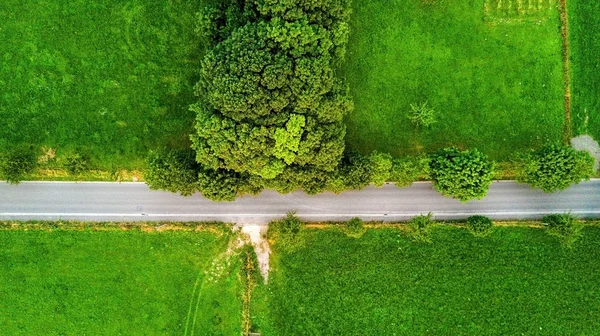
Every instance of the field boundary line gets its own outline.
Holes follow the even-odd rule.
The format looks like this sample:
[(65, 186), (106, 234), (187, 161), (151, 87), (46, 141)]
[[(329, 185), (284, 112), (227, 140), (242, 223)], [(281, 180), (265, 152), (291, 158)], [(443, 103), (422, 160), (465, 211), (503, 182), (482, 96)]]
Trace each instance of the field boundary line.
[(564, 133), (563, 135), (565, 144), (568, 145), (572, 136), (571, 122), (572, 106), (571, 84), (570, 75), (570, 55), (569, 32), (569, 28), (568, 11), (567, 0), (559, 0), (559, 12), (561, 27), (560, 29), (561, 33), (562, 45), (563, 67), (564, 102), (565, 116)]

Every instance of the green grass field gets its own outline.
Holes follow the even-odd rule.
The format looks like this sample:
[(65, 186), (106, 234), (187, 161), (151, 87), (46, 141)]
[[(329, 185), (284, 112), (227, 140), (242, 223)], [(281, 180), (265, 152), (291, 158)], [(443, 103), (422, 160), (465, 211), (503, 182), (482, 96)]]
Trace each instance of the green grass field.
[(338, 229), (307, 229), (305, 247), (291, 253), (273, 252), (271, 264), (271, 277), (268, 287), (256, 292), (254, 323), (264, 336), (275, 335), (593, 335), (600, 329), (600, 273), (595, 271), (600, 267), (600, 227), (588, 227), (572, 250), (561, 247), (556, 239), (538, 228), (516, 227), (500, 227), (487, 238), (475, 238), (465, 229), (453, 227), (437, 227), (432, 234), (432, 243), (417, 243), (397, 229), (370, 229), (359, 239), (349, 237)]
[(576, 0), (569, 0), (570, 37), (571, 45), (571, 64), (573, 103), (573, 120), (575, 135), (584, 134), (589, 134), (600, 141), (600, 2), (596, 1)]
[(105, 169), (140, 169), (148, 149), (164, 145), (187, 146), (194, 116), (187, 108), (194, 100), (192, 88), (197, 79), (195, 75), (199, 57), (200, 44), (194, 34), (195, 13), (201, 6), (201, 0), (183, 1), (138, 0), (68, 1), (49, 0), (31, 1), (5, 0), (0, 2), (0, 16), (2, 20), (0, 35), (0, 117), (3, 122), (0, 128), (0, 152), (22, 143), (54, 149), (58, 157), (77, 152), (90, 156), (94, 167)]
[(50, 232), (43, 230), (0, 230), (0, 324), (3, 335), (238, 335), (241, 331), (242, 287), (239, 278), (241, 260), (236, 254), (227, 260), (225, 252), (232, 235), (228, 228), (218, 228), (196, 232), (182, 231), (170, 231), (149, 233), (135, 230), (85, 231), (59, 230)]
[[(499, 9), (497, 0), (451, 1), (427, 0), (373, 0), (368, 1), (353, 1), (352, 30), (344, 72), (348, 79), (356, 110), (347, 118), (348, 132), (346, 139), (348, 148), (368, 152), (375, 150), (391, 153), (395, 155), (428, 152), (441, 147), (453, 145), (463, 148), (477, 147), (495, 159), (504, 160), (513, 152), (560, 140), (564, 123), (561, 47), (558, 11), (545, 0), (542, 6), (517, 9), (517, 1), (502, 1)], [(416, 130), (408, 118), (411, 104), (419, 104), (424, 102), (436, 110), (437, 122), (430, 129)]]

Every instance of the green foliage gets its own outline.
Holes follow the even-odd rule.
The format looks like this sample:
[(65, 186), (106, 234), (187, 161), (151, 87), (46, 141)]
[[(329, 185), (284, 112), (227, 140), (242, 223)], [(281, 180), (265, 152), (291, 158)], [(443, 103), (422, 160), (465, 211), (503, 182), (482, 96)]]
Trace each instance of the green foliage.
[(245, 182), (246, 178), (237, 173), (221, 169), (216, 170), (210, 169), (201, 169), (198, 174), (198, 181), (197, 183), (198, 189), (205, 198), (215, 201), (234, 201), (238, 193), (240, 186), (246, 183)]
[(275, 147), (274, 156), (280, 159), (283, 159), (286, 164), (289, 165), (293, 163), (298, 152), (302, 134), (304, 130), (303, 129), (305, 125), (305, 117), (300, 115), (291, 115), (289, 120), (287, 122), (285, 128), (277, 128), (274, 135)]
[(491, 184), (494, 171), (495, 164), (484, 154), (475, 149), (463, 151), (462, 152), (455, 148), (446, 148), (440, 150), (433, 154), (430, 162), (431, 176), (435, 187), (442, 195), (458, 199), (462, 202), (485, 197)]
[(375, 186), (382, 187), (390, 178), (392, 166), (392, 158), (389, 154), (385, 153), (381, 153), (373, 152), (369, 157), (371, 168), (371, 180)]
[(557, 244), (542, 229), (530, 227), (497, 227), (495, 233), (486, 239), (476, 239), (466, 230), (451, 226), (438, 226), (434, 230), (435, 244), (422, 244), (390, 227), (369, 229), (360, 239), (351, 238), (334, 228), (305, 230), (308, 245), (300, 251), (288, 253), (273, 248), (268, 290), (253, 300), (253, 307), (264, 305), (264, 309), (253, 312), (253, 321), (263, 335), (579, 335), (596, 335), (600, 325), (595, 312), (600, 311), (600, 295), (597, 271), (600, 267), (600, 227), (585, 227), (584, 235), (572, 250), (557, 251)]
[(372, 167), (370, 159), (356, 152), (350, 155), (347, 159), (342, 162), (339, 172), (346, 190), (351, 189), (358, 190), (368, 186), (372, 179)]
[(68, 172), (74, 175), (78, 175), (89, 169), (90, 162), (90, 158), (88, 155), (84, 155), (77, 153), (71, 155), (67, 157), (65, 165)]
[(22, 147), (16, 148), (10, 151), (1, 158), (0, 165), (0, 174), (9, 184), (18, 184), (23, 179), (26, 174), (31, 173), (36, 166), (37, 162), (37, 158), (35, 150), (31, 147), (26, 147)]
[(467, 221), (466, 226), (471, 233), (478, 237), (484, 237), (488, 235), (492, 231), (493, 227), (493, 221), (489, 218), (485, 216), (476, 215), (468, 217)]
[[(138, 336), (171, 334), (180, 335), (240, 335), (242, 300), (239, 294), (243, 289), (240, 277), (241, 261), (238, 255), (230, 253), (228, 259), (224, 258), (228, 242), (235, 238), (229, 229), (212, 226), (207, 230), (203, 229), (146, 233), (140, 230), (106, 229), (63, 230), (54, 228), (50, 230), (18, 229), (0, 230), (0, 266), (2, 270), (0, 292), (3, 302), (0, 306), (0, 323), (3, 335), (119, 335)], [(158, 223), (146, 223), (148, 228), (155, 227)], [(63, 224), (72, 228), (75, 223)]]
[(144, 172), (144, 178), (150, 189), (159, 190), (166, 190), (172, 192), (178, 192), (182, 195), (187, 196), (191, 195), (198, 190), (199, 168), (198, 164), (194, 161), (194, 153), (189, 150), (172, 150), (174, 151), (151, 152), (147, 159), (147, 167)]
[(432, 218), (433, 216), (431, 212), (426, 215), (422, 215), (414, 217), (408, 222), (409, 232), (410, 236), (416, 241), (421, 242), (431, 243), (430, 233), (432, 224), (434, 224)]
[(277, 177), (271, 180), (265, 180), (264, 184), (266, 188), (274, 189), (280, 193), (285, 194), (301, 188), (309, 195), (314, 195), (324, 191), (329, 174), (330, 173), (313, 168), (307, 167), (289, 166)]
[(419, 105), (417, 104), (410, 104), (411, 112), (408, 117), (414, 125), (416, 127), (423, 127), (428, 128), (436, 122), (435, 117), (435, 112), (433, 108), (429, 107), (427, 101)]
[(406, 157), (402, 158), (396, 158), (392, 160), (392, 167), (390, 173), (389, 180), (395, 183), (397, 187), (406, 187), (412, 185), (413, 182), (418, 180), (420, 174), (421, 168), (418, 160), (414, 158)]
[[(556, 8), (548, 9), (549, 2), (544, 1), (545, 8), (536, 19), (529, 20), (529, 12), (514, 20), (489, 22), (484, 17), (484, 2), (493, 7), (501, 2), (497, 0), (458, 1), (438, 0), (367, 0), (354, 2), (347, 60), (341, 68), (351, 88), (356, 108), (346, 119), (347, 128), (346, 148), (367, 154), (375, 150), (389, 153), (395, 157), (433, 152), (444, 147), (477, 148), (496, 161), (508, 161), (513, 153), (563, 139), (564, 111), (561, 42)], [(587, 13), (581, 19), (582, 26), (570, 34), (591, 52), (582, 53), (577, 62), (587, 65), (580, 71), (586, 90), (581, 92), (582, 104), (577, 107), (577, 96), (574, 102), (574, 119), (584, 121), (589, 116), (589, 131), (600, 137), (599, 80), (597, 74), (600, 60), (598, 31), (600, 16), (598, 1), (569, 0), (570, 6), (574, 4)], [(436, 110), (436, 123), (417, 132), (410, 120), (411, 104), (425, 101)], [(512, 13), (517, 13), (516, 1), (512, 1)], [(507, 9), (510, 2), (502, 1)]]
[(366, 229), (364, 226), (364, 223), (362, 219), (358, 217), (355, 217), (345, 223), (345, 230), (349, 236), (356, 238), (359, 238), (365, 233)]
[(517, 181), (530, 184), (532, 187), (541, 189), (546, 192), (552, 192), (565, 189), (571, 185), (576, 184), (583, 180), (587, 180), (594, 175), (593, 164), (593, 158), (586, 152), (582, 151), (578, 151), (568, 146), (557, 144), (550, 144), (530, 152), (520, 158), (519, 167), (517, 174)]
[(283, 219), (271, 222), (268, 227), (267, 236), (270, 242), (273, 242), (273, 246), (274, 246), (283, 251), (291, 252), (303, 247), (305, 243), (303, 235), (304, 229), (304, 225), (300, 219), (295, 216), (295, 212), (289, 212), (285, 218)]
[(564, 246), (568, 248), (572, 248), (574, 243), (582, 236), (582, 223), (574, 217), (567, 213), (563, 214), (554, 214), (546, 216), (542, 219), (542, 222), (546, 227), (547, 232), (551, 235), (557, 237)]
[[(192, 137), (197, 162), (207, 169), (223, 169), (264, 179), (264, 184), (284, 192), (302, 187), (310, 193), (323, 190), (327, 173), (336, 169), (344, 151), (345, 128), (342, 118), (353, 108), (347, 86), (335, 76), (335, 65), (343, 51), (347, 37), (348, 1), (318, 2), (231, 0), (224, 3), (219, 17), (211, 8), (199, 13), (199, 30), (211, 35), (216, 43), (203, 58), (196, 90), (201, 102), (192, 106), (191, 110), (197, 114), (196, 133)], [(317, 177), (317, 182), (310, 182), (308, 177)], [(294, 173), (300, 173), (298, 177), (290, 176)]]

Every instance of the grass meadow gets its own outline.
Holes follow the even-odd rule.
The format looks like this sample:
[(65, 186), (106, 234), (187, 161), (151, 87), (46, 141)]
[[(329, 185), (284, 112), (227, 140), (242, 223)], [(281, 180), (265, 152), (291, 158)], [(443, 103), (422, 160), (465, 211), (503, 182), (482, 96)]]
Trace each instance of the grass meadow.
[(200, 46), (194, 32), (195, 13), (203, 5), (201, 0), (146, 1), (138, 0), (69, 1), (43, 0), (36, 1), (4, 0), (0, 3), (0, 107), (0, 152), (23, 144), (43, 147), (54, 152), (57, 158), (76, 153), (92, 157), (92, 167), (103, 169), (141, 169), (148, 149), (162, 146), (187, 147), (194, 117), (187, 106), (194, 101), (192, 88), (195, 82)]
[(572, 90), (572, 112), (575, 135), (584, 134), (589, 134), (600, 141), (600, 2), (596, 1), (576, 0), (568, 0), (569, 8), (571, 60)]
[(229, 260), (224, 256), (233, 233), (228, 229), (217, 227), (196, 232), (182, 231), (148, 232), (116, 229), (106, 231), (17, 229), (0, 230), (0, 323), (3, 335), (236, 335), (241, 333), (242, 287), (239, 278), (241, 259), (234, 255)]
[[(497, 160), (505, 160), (514, 152), (561, 140), (564, 121), (561, 46), (558, 13), (555, 0), (544, 1), (541, 7), (528, 5), (527, 1), (476, 0), (471, 1), (405, 0), (373, 0), (369, 1), (354, 1), (350, 42), (343, 72), (348, 79), (356, 110), (347, 118), (348, 132), (346, 137), (347, 147), (364, 152), (375, 150), (391, 153), (395, 155), (428, 152), (441, 147), (453, 145), (462, 148), (478, 148)], [(408, 118), (412, 104), (420, 104), (425, 102), (435, 110), (437, 122), (429, 129), (415, 129)]]
[(277, 335), (593, 335), (600, 327), (600, 273), (595, 271), (600, 265), (599, 227), (586, 227), (581, 238), (570, 250), (561, 246), (558, 240), (536, 227), (500, 227), (486, 238), (476, 238), (464, 228), (438, 226), (432, 232), (432, 243), (419, 243), (397, 228), (370, 229), (360, 238), (352, 238), (337, 228), (307, 229), (304, 234), (305, 246), (295, 251), (283, 253), (277, 250), (272, 253), (271, 274), (268, 286), (255, 292), (254, 323), (264, 336)]

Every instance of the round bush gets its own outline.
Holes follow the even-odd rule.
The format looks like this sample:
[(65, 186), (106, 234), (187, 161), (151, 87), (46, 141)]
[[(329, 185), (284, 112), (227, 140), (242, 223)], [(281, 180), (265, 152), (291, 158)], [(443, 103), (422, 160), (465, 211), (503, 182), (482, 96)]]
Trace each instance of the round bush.
[(480, 237), (488, 235), (491, 231), (493, 227), (493, 223), (491, 219), (487, 217), (478, 215), (473, 215), (475, 216), (470, 216), (467, 220), (467, 228), (476, 236), (480, 236)]

